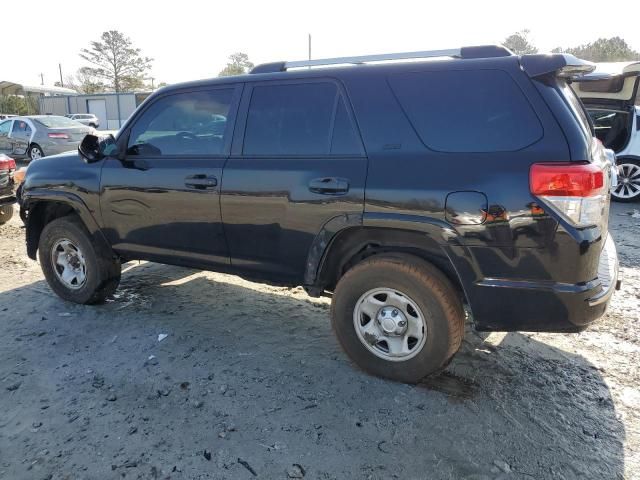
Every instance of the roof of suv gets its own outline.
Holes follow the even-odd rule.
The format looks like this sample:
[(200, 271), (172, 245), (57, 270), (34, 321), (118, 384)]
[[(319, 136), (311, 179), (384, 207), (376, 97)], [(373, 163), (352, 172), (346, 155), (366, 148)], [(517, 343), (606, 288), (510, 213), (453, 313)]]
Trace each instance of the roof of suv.
[[(364, 71), (378, 71), (383, 70), (392, 71), (403, 70), (419, 65), (430, 64), (435, 61), (451, 63), (456, 62), (517, 62), (518, 57), (504, 47), (495, 45), (466, 47), (458, 49), (376, 55), (361, 57), (347, 57), (322, 60), (312, 60), (310, 67), (323, 67), (321, 68), (304, 68), (307, 61), (293, 62), (275, 62), (256, 66), (251, 72), (247, 74), (213, 78), (179, 83), (163, 87), (155, 92), (164, 92), (186, 88), (194, 88), (217, 84), (251, 82), (278, 79), (288, 79), (326, 77), (328, 73), (333, 76), (341, 76)], [(399, 59), (389, 58), (397, 55)], [(431, 55), (438, 52), (440, 55)], [(363, 58), (363, 61), (355, 61)]]

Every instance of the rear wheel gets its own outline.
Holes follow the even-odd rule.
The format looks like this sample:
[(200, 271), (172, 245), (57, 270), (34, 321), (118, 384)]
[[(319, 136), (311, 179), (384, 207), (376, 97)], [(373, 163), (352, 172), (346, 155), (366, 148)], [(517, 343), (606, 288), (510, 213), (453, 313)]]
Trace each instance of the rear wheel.
[(632, 202), (640, 199), (640, 160), (638, 160), (627, 158), (621, 158), (617, 160), (619, 170), (618, 179), (618, 185), (612, 191), (612, 199), (621, 202)]
[(2, 205), (4, 206), (0, 206), (0, 225), (2, 225), (8, 222), (13, 216), (14, 210), (13, 205)]
[(29, 148), (27, 153), (30, 160), (36, 160), (45, 156), (42, 149), (39, 145), (34, 143)]
[(110, 250), (93, 239), (80, 220), (73, 215), (56, 219), (46, 225), (42, 232), (38, 249), (40, 264), (49, 286), (63, 299), (82, 304), (90, 304), (102, 302), (116, 290), (120, 280), (121, 269), (119, 260), (115, 258)]
[(347, 272), (339, 281), (332, 302), (332, 324), (341, 345), (353, 361), (364, 370), (375, 375), (399, 381), (415, 382), (443, 368), (457, 351), (461, 343), (464, 332), (464, 315), (461, 301), (447, 278), (435, 267), (419, 258), (408, 255), (385, 254), (366, 259)]

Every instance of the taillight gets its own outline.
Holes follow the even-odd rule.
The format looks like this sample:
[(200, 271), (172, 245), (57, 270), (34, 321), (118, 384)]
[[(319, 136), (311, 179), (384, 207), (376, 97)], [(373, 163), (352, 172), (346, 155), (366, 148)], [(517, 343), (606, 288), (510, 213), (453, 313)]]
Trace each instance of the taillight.
[(49, 133), (48, 136), (49, 138), (60, 139), (70, 139), (70, 137), (68, 134), (64, 133)]
[(574, 163), (543, 163), (531, 165), (530, 174), (530, 189), (533, 194), (575, 226), (584, 227), (600, 224), (603, 217), (606, 213), (608, 195), (605, 175), (603, 170), (593, 163)]
[(15, 160), (12, 158), (2, 155), (0, 155), (0, 170), (8, 170), (11, 172), (15, 170), (16, 166)]

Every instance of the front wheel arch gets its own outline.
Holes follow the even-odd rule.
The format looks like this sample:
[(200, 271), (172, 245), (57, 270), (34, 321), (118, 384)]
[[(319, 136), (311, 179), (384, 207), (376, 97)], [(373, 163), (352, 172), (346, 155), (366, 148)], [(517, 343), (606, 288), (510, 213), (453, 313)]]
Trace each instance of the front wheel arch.
[(25, 206), (27, 212), (25, 224), (26, 230), (27, 256), (33, 260), (37, 260), (37, 251), (41, 234), (46, 225), (58, 218), (72, 215), (78, 218), (79, 220), (95, 239), (96, 241), (101, 242), (103, 246), (108, 247), (108, 243), (102, 234), (95, 220), (91, 215), (84, 203), (76, 197), (70, 196), (62, 196), (58, 195), (46, 200), (35, 201), (30, 199)]

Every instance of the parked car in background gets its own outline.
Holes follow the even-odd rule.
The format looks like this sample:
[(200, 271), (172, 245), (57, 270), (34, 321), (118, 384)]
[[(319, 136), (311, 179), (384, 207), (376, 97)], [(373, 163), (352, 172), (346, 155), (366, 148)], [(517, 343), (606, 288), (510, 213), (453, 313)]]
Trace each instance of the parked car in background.
[(99, 120), (97, 116), (93, 114), (67, 114), (66, 117), (88, 126), (95, 128), (99, 128), (100, 124)]
[(594, 72), (579, 78), (572, 86), (584, 104), (594, 125), (596, 137), (601, 140), (605, 147), (613, 150), (616, 154), (619, 173), (618, 184), (612, 191), (613, 200), (624, 202), (640, 200), (640, 107), (636, 104), (640, 104), (640, 62), (598, 63)]
[(15, 117), (18, 115), (10, 114), (0, 114), (0, 121), (9, 118)]
[(14, 211), (14, 205), (16, 201), (14, 175), (16, 168), (15, 160), (3, 154), (0, 154), (0, 225), (1, 225), (7, 222), (12, 218)]
[(237, 274), (246, 278), (290, 286), (302, 285), (311, 296), (331, 296), (331, 323), (341, 344), (353, 361), (369, 373), (412, 383), (443, 368), (460, 347), (465, 329), (465, 303), (477, 330), (579, 332), (603, 315), (619, 279), (615, 244), (608, 231), (609, 189), (613, 180), (613, 166), (567, 80), (593, 70), (594, 65), (565, 54), (516, 56), (502, 46), (479, 46), (448, 50), (267, 64), (254, 67), (252, 74), (172, 85), (152, 93), (114, 137), (87, 135), (77, 151), (30, 164), (19, 196), (29, 258), (38, 259), (49, 286), (64, 300), (85, 304), (103, 301), (119, 286), (122, 262), (140, 259)]
[(9, 155), (16, 159), (25, 158), (33, 160), (43, 157), (77, 149), (80, 143), (86, 134), (94, 132), (94, 129), (62, 116), (44, 115), (36, 115), (32, 116), (20, 116), (0, 121), (0, 154)]

